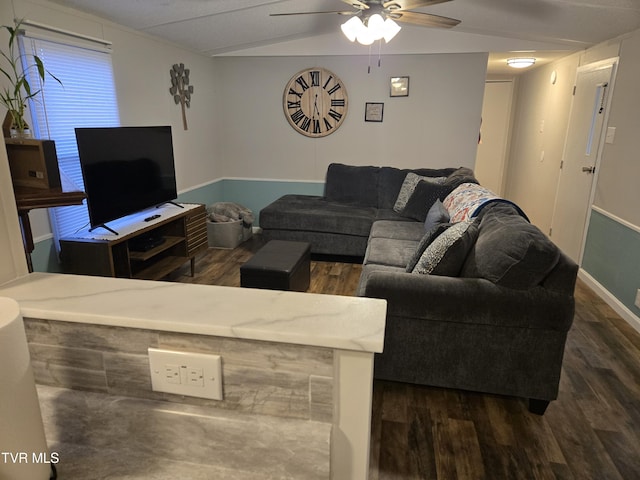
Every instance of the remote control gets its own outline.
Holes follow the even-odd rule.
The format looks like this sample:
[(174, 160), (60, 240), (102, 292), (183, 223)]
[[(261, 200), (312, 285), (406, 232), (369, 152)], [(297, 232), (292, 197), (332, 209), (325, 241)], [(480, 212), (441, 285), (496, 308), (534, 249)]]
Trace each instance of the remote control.
[(160, 218), (161, 215), (160, 214), (156, 214), (151, 216), (150, 216), (144, 219), (145, 222), (151, 221), (155, 219)]

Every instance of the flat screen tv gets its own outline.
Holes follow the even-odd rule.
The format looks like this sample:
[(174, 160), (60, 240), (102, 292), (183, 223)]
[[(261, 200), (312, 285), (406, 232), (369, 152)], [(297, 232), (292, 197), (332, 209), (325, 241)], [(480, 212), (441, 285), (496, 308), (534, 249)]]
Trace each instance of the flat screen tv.
[(106, 223), (133, 213), (174, 200), (177, 196), (171, 126), (146, 126), (144, 127), (120, 127), (76, 128), (75, 132), (87, 199), (88, 210), (92, 229), (101, 226), (107, 228)]

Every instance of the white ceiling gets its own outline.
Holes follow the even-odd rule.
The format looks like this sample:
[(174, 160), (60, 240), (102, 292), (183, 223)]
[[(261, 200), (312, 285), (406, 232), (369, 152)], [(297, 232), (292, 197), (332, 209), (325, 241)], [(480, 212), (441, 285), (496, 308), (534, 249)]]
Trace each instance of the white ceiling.
[[(349, 43), (341, 33), (339, 27), (347, 17), (330, 14), (270, 17), (270, 13), (350, 10), (350, 6), (338, 0), (52, 0), (57, 3), (99, 16), (117, 23), (161, 38), (207, 55), (316, 55), (369, 54), (369, 48)], [(565, 55), (640, 28), (640, 0), (454, 0), (415, 10), (460, 19), (462, 23), (450, 30), (435, 29), (401, 24), (403, 29), (389, 44), (381, 46), (383, 53), (422, 53), (493, 52), (492, 58), (500, 59), (489, 71), (500, 74), (498, 67), (511, 51), (535, 51), (542, 62)]]

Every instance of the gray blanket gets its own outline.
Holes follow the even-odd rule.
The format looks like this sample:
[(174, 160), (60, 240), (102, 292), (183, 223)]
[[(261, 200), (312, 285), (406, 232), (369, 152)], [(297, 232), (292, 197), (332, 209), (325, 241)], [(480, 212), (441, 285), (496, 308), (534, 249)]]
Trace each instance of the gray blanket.
[(218, 202), (207, 207), (208, 219), (213, 222), (228, 222), (242, 220), (245, 227), (249, 227), (253, 224), (254, 218), (252, 211), (238, 204), (230, 202)]

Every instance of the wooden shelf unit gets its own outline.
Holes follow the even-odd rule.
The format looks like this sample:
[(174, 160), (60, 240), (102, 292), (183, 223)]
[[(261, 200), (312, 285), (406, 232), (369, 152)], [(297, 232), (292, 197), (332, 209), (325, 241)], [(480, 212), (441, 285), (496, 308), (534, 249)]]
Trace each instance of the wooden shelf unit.
[[(143, 226), (134, 232), (109, 240), (67, 238), (60, 240), (62, 265), (65, 273), (156, 280), (162, 279), (179, 268), (187, 261), (191, 261), (191, 276), (195, 274), (195, 256), (208, 248), (206, 224), (206, 211), (203, 204), (149, 226)], [(135, 250), (135, 241), (147, 235), (164, 238), (162, 243), (146, 251)]]

